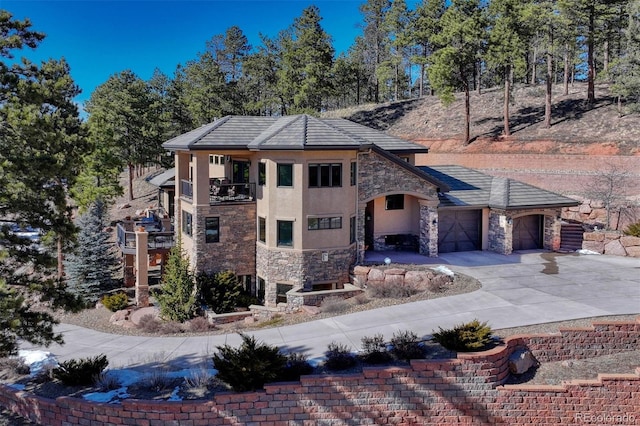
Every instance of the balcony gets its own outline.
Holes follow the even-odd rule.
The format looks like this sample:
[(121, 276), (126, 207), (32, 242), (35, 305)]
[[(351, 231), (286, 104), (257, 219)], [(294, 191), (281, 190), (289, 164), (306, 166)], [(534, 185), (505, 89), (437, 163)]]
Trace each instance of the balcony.
[[(170, 250), (175, 244), (174, 232), (162, 230), (159, 222), (147, 220), (143, 220), (135, 222), (134, 229), (143, 228), (148, 232), (148, 236), (147, 249), (150, 254)], [(117, 244), (123, 254), (136, 254), (136, 238), (135, 231), (127, 231), (122, 223), (118, 223), (116, 228), (117, 236)]]
[(223, 179), (219, 179), (210, 179), (209, 194), (210, 204), (213, 205), (228, 202), (253, 202), (255, 199), (255, 183), (228, 183)]

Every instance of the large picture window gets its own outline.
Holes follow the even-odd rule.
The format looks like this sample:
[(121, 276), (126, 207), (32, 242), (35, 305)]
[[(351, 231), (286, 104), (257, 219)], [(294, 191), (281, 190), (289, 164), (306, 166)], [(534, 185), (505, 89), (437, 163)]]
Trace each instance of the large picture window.
[(341, 187), (342, 169), (342, 165), (337, 163), (333, 164), (323, 163), (313, 163), (309, 165), (309, 187)]
[(293, 221), (277, 221), (277, 246), (293, 247)]
[(205, 220), (205, 243), (216, 243), (220, 241), (220, 236), (219, 217), (206, 217)]
[(278, 174), (277, 179), (277, 186), (282, 187), (289, 187), (293, 186), (293, 164), (278, 164), (277, 167)]
[(308, 230), (338, 229), (342, 228), (342, 217), (323, 217), (321, 218), (308, 218)]
[(183, 234), (190, 236), (192, 235), (192, 214), (188, 212), (184, 211), (182, 213), (182, 230)]
[(385, 209), (388, 210), (400, 210), (404, 209), (404, 194), (393, 194), (395, 195), (390, 195), (386, 196), (385, 205)]

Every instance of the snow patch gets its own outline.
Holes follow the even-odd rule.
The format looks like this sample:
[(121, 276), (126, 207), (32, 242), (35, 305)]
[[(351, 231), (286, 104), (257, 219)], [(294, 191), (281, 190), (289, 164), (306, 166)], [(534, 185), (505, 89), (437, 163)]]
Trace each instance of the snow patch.
[(584, 249), (580, 249), (576, 251), (578, 254), (587, 255), (601, 255), (599, 254), (601, 253), (590, 250)]
[(430, 268), (433, 270), (439, 273), (449, 276), (453, 276), (455, 275), (453, 271), (450, 270), (450, 269), (443, 265), (441, 265), (436, 267)]
[(30, 369), (30, 375), (34, 376), (45, 370), (57, 367), (59, 365), (57, 359), (50, 352), (37, 350), (19, 350), (18, 356)]

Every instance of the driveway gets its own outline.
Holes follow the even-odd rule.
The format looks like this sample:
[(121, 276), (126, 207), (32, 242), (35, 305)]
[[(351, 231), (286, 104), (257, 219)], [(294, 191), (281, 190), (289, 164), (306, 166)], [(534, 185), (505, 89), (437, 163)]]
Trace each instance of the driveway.
[[(487, 252), (445, 253), (435, 260), (405, 253), (377, 254), (392, 257), (393, 262), (420, 262), (447, 265), (451, 270), (473, 276), (483, 284), (481, 289), (470, 293), (410, 303), (287, 326), (262, 330), (250, 333), (260, 340), (280, 347), (284, 350), (304, 352), (310, 359), (321, 359), (328, 344), (335, 340), (359, 350), (361, 338), (381, 333), (388, 339), (397, 331), (411, 330), (419, 336), (427, 336), (440, 327), (446, 328), (475, 318), (487, 322), (495, 329), (598, 316), (630, 314), (640, 314), (640, 259), (598, 255), (561, 254), (537, 251), (515, 253), (508, 256)], [(187, 337), (143, 337), (112, 335), (62, 323), (57, 329), (64, 334), (65, 346), (53, 345), (48, 349), (61, 361), (73, 358), (82, 358), (105, 353), (108, 357), (111, 368), (136, 367), (151, 367), (161, 361), (168, 361), (177, 367), (195, 366), (218, 346), (227, 343), (235, 345), (241, 341), (237, 334)], [(43, 349), (24, 343), (23, 349)]]

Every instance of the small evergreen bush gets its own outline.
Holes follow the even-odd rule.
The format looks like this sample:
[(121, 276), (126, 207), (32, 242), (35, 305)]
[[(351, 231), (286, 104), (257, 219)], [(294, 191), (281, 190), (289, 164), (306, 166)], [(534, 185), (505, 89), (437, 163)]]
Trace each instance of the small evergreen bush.
[(332, 342), (328, 345), (328, 349), (325, 353), (326, 359), (324, 364), (327, 369), (332, 370), (344, 370), (352, 367), (357, 364), (357, 360), (346, 345), (340, 344), (336, 342)]
[(341, 297), (335, 296), (331, 296), (322, 300), (320, 304), (320, 311), (324, 313), (339, 313), (344, 312), (349, 308), (349, 304), (346, 300)]
[(371, 364), (381, 364), (389, 362), (391, 360), (391, 356), (387, 349), (387, 348), (383, 335), (377, 334), (372, 337), (365, 336), (361, 339), (362, 349), (361, 359), (362, 358), (364, 362)]
[(213, 355), (213, 363), (218, 372), (217, 377), (230, 386), (234, 391), (241, 392), (261, 389), (267, 383), (280, 380), (288, 358), (279, 352), (279, 347), (258, 343), (255, 338), (241, 333), (242, 343), (238, 349), (228, 345), (218, 346), (218, 353)]
[(243, 289), (241, 284), (236, 275), (230, 271), (226, 271), (213, 274), (201, 273), (197, 274), (196, 281), (201, 301), (212, 309), (217, 314), (233, 312), (236, 307), (240, 305), (242, 301), (247, 302), (246, 297), (241, 297)]
[(463, 324), (458, 325), (451, 329), (445, 329), (439, 328), (439, 332), (432, 333), (434, 340), (447, 349), (454, 351), (465, 352), (484, 350), (491, 342), (492, 331), (486, 322), (480, 323), (476, 318), (473, 321)]
[(175, 246), (171, 250), (167, 262), (161, 284), (161, 292), (155, 296), (160, 308), (160, 313), (162, 318), (174, 321), (184, 322), (196, 316), (197, 304), (197, 294), (195, 278), (188, 259), (183, 252), (180, 239), (178, 239)]
[(68, 386), (91, 385), (98, 379), (103, 371), (108, 365), (108, 361), (106, 355), (102, 354), (92, 358), (74, 359), (63, 362), (57, 367), (52, 370), (53, 377), (59, 380), (64, 384)]
[(124, 292), (120, 292), (110, 295), (106, 295), (101, 299), (101, 303), (108, 309), (113, 312), (124, 309), (128, 306), (129, 302), (128, 296)]
[(284, 368), (281, 376), (279, 380), (286, 381), (299, 381), (301, 375), (307, 375), (313, 373), (313, 367), (309, 363), (305, 355), (298, 353), (291, 353), (287, 355), (286, 364)]
[(413, 359), (420, 359), (424, 357), (424, 349), (421, 345), (416, 334), (410, 331), (401, 331), (394, 334), (390, 342), (392, 346), (391, 353), (398, 359), (406, 361)]
[(638, 223), (630, 224), (624, 232), (625, 235), (629, 236), (640, 237), (640, 222), (636, 222)]

